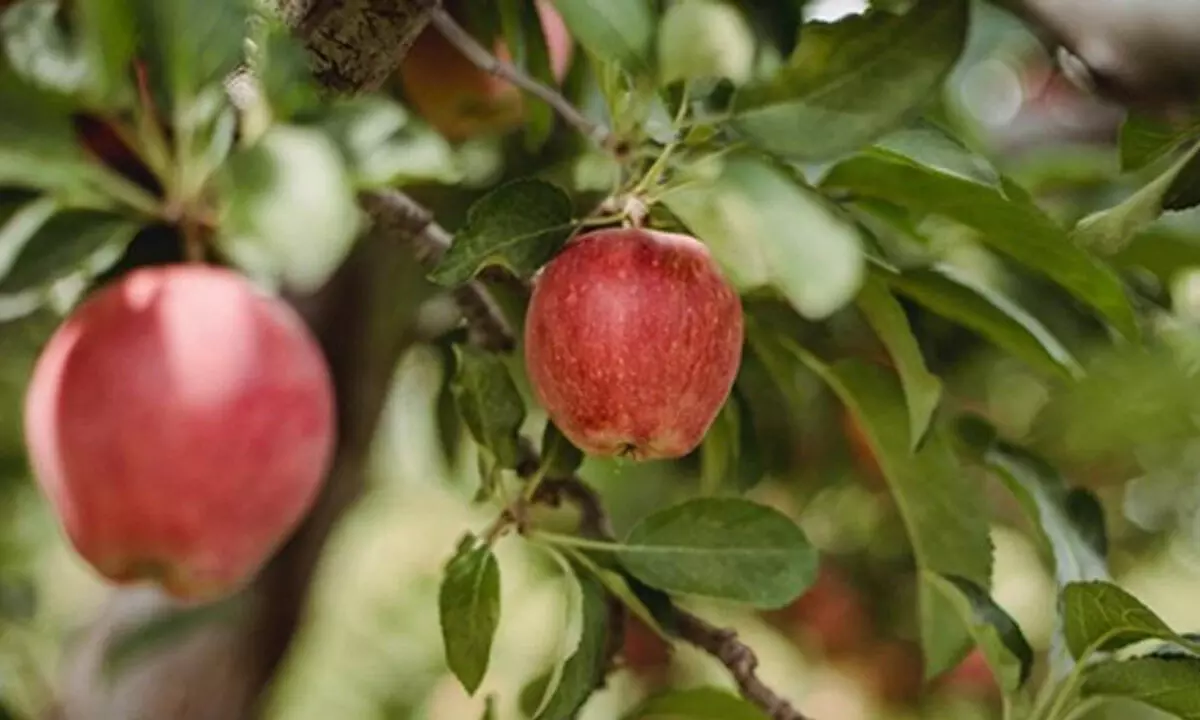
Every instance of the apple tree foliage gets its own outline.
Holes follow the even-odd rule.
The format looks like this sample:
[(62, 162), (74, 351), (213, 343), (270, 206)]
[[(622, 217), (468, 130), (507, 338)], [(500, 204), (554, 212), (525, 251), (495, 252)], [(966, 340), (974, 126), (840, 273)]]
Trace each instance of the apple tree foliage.
[[(547, 720), (573, 718), (611, 670), (617, 618), (631, 613), (671, 642), (689, 642), (679, 606), (699, 598), (775, 610), (802, 596), (815, 580), (821, 553), (791, 517), (748, 495), (763, 479), (793, 476), (807, 413), (823, 402), (843, 407), (867, 442), (905, 532), (926, 676), (933, 679), (978, 646), (1003, 690), (1007, 719), (1064, 720), (1084, 706), (1128, 698), (1181, 718), (1200, 717), (1200, 645), (1112, 582), (1103, 504), (1064, 474), (1088, 456), (1173, 452), (1195, 431), (1197, 306), (1186, 272), (1200, 252), (1159, 218), (1200, 204), (1200, 120), (1129, 113), (1119, 139), (1121, 173), (1076, 213), (1007, 173), (957, 127), (942, 97), (984, 5), (963, 0), (876, 1), (868, 11), (830, 22), (802, 21), (801, 3), (625, 0), (553, 0), (580, 52), (561, 93), (611, 134), (601, 148), (556, 120), (551, 107), (528, 96), (526, 125), (505, 153), (558, 160), (472, 175), (456, 152), (385, 93), (330, 98), (310, 78), (303, 50), (269, 9), (231, 0), (88, 0), (65, 15), (54, 0), (20, 0), (0, 15), (0, 352), (6, 404), (0, 460), (11, 478), (25, 475), (15, 408), (39, 344), (87, 290), (137, 264), (204, 255), (293, 297), (314, 293), (330, 278), (366, 225), (356, 197), (365, 191), (437, 183), (467, 187), (476, 200), (459, 217), (452, 244), (426, 278), (448, 292), (476, 282), (491, 290), (504, 320), (519, 332), (529, 279), (578, 231), (631, 221), (694, 235), (706, 243), (744, 299), (747, 329), (743, 366), (733, 393), (696, 455), (675, 464), (690, 481), (683, 499), (647, 510), (615, 536), (585, 503), (582, 521), (550, 514), (535, 489), (574, 475), (585, 459), (549, 422), (535, 444), (520, 434), (539, 415), (526, 390), (520, 353), (484, 351), (460, 327), (434, 339), (452, 371), (439, 411), (448, 444), (465, 432), (479, 448), (481, 485), (475, 501), (496, 507), (497, 523), (466, 534), (447, 555), (438, 606), (448, 666), (471, 694), (485, 679), (502, 608), (496, 542), (527, 542), (544, 549), (574, 581), (574, 639), (549, 673), (524, 693), (531, 716)], [(998, 492), (1014, 505), (1054, 571), (1060, 603), (1050, 670), (1034, 674), (1034, 654), (1017, 624), (990, 597), (993, 562), (989, 528)], [(1016, 436), (951, 391), (949, 354), (983, 345), (1010, 358), (1054, 390), (1041, 411), (1049, 441)], [(472, 16), (472, 32), (502, 36), (530, 76), (549, 81), (538, 17), (517, 0), (498, 0)], [(766, 718), (755, 702), (712, 688), (654, 696), (628, 717)], [(30, 603), (17, 570), (0, 575), (1, 622), (19, 624)], [(947, 226), (972, 243), (991, 272), (956, 260), (936, 238)], [(235, 106), (225, 83), (235, 73), (252, 73), (262, 93)]]

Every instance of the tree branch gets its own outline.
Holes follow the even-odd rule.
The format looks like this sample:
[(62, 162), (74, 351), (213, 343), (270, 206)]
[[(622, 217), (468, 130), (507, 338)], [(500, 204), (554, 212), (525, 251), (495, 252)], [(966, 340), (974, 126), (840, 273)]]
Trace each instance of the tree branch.
[[(707, 653), (724, 665), (736, 682), (743, 697), (761, 709), (773, 720), (813, 720), (800, 712), (763, 682), (757, 675), (758, 660), (752, 649), (740, 640), (735, 631), (715, 626), (672, 603), (671, 612), (675, 620), (674, 632), (683, 640)], [(546, 478), (539, 487), (533, 501), (556, 507), (567, 501), (578, 508), (581, 514), (580, 531), (583, 536), (607, 542), (617, 542), (599, 494), (577, 476), (562, 478)], [(523, 440), (522, 449), (523, 456), (518, 471), (523, 477), (531, 476), (541, 463), (528, 440)], [(626, 612), (621, 606), (622, 623)]]
[[(546, 102), (561, 117), (583, 135), (606, 150), (616, 152), (618, 141), (606, 127), (589, 119), (557, 90), (539, 82), (514, 65), (498, 58), (477, 41), (442, 7), (437, 6), (430, 10), (430, 23), (469, 60), (481, 69), (518, 87)], [(433, 6), (438, 3), (428, 0)]]

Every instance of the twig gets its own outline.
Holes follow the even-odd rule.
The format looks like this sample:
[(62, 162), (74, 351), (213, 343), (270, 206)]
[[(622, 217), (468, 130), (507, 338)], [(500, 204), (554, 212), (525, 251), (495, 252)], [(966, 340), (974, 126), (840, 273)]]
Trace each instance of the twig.
[[(676, 622), (674, 629), (679, 638), (706, 652), (724, 665), (736, 682), (743, 697), (761, 709), (773, 720), (813, 720), (800, 712), (763, 682), (757, 675), (758, 660), (751, 648), (741, 641), (733, 630), (718, 627), (672, 604), (672, 613)], [(533, 501), (556, 507), (567, 501), (578, 508), (581, 514), (580, 530), (582, 535), (607, 542), (617, 542), (598, 493), (576, 476), (562, 478), (547, 478), (538, 489)], [(536, 470), (540, 463), (529, 441), (522, 441), (522, 460), (517, 471), (524, 476)]]
[(467, 32), (446, 10), (439, 6), (432, 9), (429, 23), (434, 27), (469, 60), (480, 68), (526, 91), (547, 103), (567, 122), (584, 135), (605, 149), (611, 151), (617, 151), (618, 142), (608, 128), (588, 118), (558, 91), (534, 79), (517, 67), (496, 57)]
[[(430, 268), (439, 261), (451, 245), (452, 239), (449, 233), (435, 222), (431, 213), (406, 195), (393, 190), (384, 190), (366, 194), (361, 200), (363, 206), (377, 222), (394, 222), (398, 228), (423, 227), (421, 231), (412, 236), (418, 261)], [(498, 352), (511, 352), (516, 345), (514, 332), (483, 284), (476, 281), (456, 288), (452, 294), (468, 326), (473, 342), (483, 348)]]

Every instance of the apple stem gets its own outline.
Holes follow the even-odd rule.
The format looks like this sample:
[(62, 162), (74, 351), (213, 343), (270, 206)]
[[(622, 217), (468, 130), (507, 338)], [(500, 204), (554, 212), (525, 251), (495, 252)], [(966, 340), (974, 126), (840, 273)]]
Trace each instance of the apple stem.
[(474, 64), (483, 70), (512, 84), (547, 103), (561, 117), (583, 135), (614, 155), (621, 155), (624, 144), (605, 126), (593, 121), (555, 89), (534, 79), (519, 68), (498, 58), (486, 49), (445, 10), (438, 3), (430, 0), (433, 6), (430, 10), (430, 23), (454, 46)]

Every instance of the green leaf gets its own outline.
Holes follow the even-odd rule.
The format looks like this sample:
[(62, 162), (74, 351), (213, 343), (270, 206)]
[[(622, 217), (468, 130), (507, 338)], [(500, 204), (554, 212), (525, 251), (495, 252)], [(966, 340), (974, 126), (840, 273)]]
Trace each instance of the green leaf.
[(720, 490), (735, 473), (740, 452), (741, 429), (740, 414), (735, 402), (727, 401), (705, 435), (700, 450), (700, 486), (704, 495), (711, 495)]
[(0, 197), (0, 277), (7, 275), (33, 238), (61, 208), (60, 203), (52, 196), (29, 197), (23, 194), (15, 194), (10, 197)]
[(708, 246), (732, 283), (743, 291), (770, 285), (778, 289), (801, 315), (811, 319), (824, 319), (852, 301), (864, 277), (861, 243), (855, 226), (832, 210), (819, 195), (755, 155), (741, 154), (728, 158), (716, 180), (670, 188), (662, 201)]
[(1023, 198), (1011, 199), (1002, 189), (975, 182), (917, 162), (894, 151), (875, 148), (840, 163), (829, 172), (822, 184), (825, 189), (885, 200), (908, 208), (917, 213), (942, 215), (978, 231), (980, 240), (990, 247), (1056, 282), (1078, 299), (1094, 308), (1120, 333), (1128, 338), (1136, 338), (1139, 334), (1137, 319), (1118, 276), (1097, 259), (1071, 242), (1066, 231), (1035, 205)]
[(33, 87), (21, 80), (4, 65), (0, 64), (0, 115), (0, 185), (18, 185), (48, 190), (83, 193), (96, 182), (99, 167), (91, 162), (77, 141), (71, 118), (72, 107), (65, 98)]
[(500, 356), (472, 346), (458, 344), (455, 348), (457, 370), (451, 390), (461, 415), (476, 442), (490, 453), (502, 468), (515, 469), (519, 460), (519, 432), (526, 416), (526, 409), (521, 395), (504, 361)]
[(220, 83), (243, 61), (243, 44), (247, 31), (250, 4), (244, 0), (174, 0), (168, 3), (157, 0), (127, 0), (132, 6), (138, 31), (140, 55), (148, 64), (149, 76), (172, 105), (177, 121), (204, 90), (220, 90)]
[(1151, 610), (1135, 597), (1119, 587), (1109, 582), (1092, 581), (1067, 584), (1062, 593), (1065, 638), (1073, 657), (1082, 662), (1090, 652), (1111, 652), (1145, 640), (1158, 639), (1178, 644), (1194, 652), (1200, 652), (1200, 644), (1188, 640), (1176, 633)]
[(1092, 214), (1079, 221), (1071, 235), (1073, 241), (1081, 246), (1103, 254), (1112, 254), (1120, 251), (1141, 231), (1158, 218), (1166, 210), (1183, 209), (1176, 206), (1186, 194), (1191, 186), (1200, 181), (1200, 144), (1196, 144), (1168, 169), (1118, 205)]
[(644, 518), (633, 527), (617, 552), (620, 561), (630, 573), (646, 584), (666, 592), (734, 601), (760, 608), (773, 609), (784, 607), (814, 583), (818, 559), (816, 551), (796, 523), (772, 508), (738, 498), (700, 498), (684, 502)]
[(682, 81), (725, 78), (739, 84), (749, 79), (753, 71), (756, 40), (752, 29), (739, 8), (723, 0), (680, 0), (670, 5), (662, 17), (658, 33), (658, 71), (660, 83), (665, 84)]
[(276, 278), (296, 291), (311, 292), (321, 287), (346, 257), (362, 225), (356, 197), (340, 152), (325, 133), (312, 129), (276, 124), (255, 145), (232, 156), (223, 168), (224, 202), (216, 245), (239, 266), (251, 273)]
[(927, 368), (919, 345), (903, 308), (881, 280), (873, 275), (864, 285), (858, 297), (858, 306), (887, 349), (897, 369), (906, 397), (913, 448), (917, 447), (925, 436), (941, 398), (942, 384)]
[(87, 266), (90, 275), (101, 272), (118, 259), (125, 246), (132, 240), (140, 228), (140, 223), (121, 216), (94, 211), (68, 211), (52, 217), (33, 234), (6, 273), (0, 274), (0, 293), (10, 294), (48, 285)]
[[(987, 588), (993, 567), (987, 508), (982, 488), (960, 469), (943, 432), (933, 428), (919, 450), (912, 450), (908, 416), (899, 382), (884, 370), (855, 360), (827, 364), (786, 339), (774, 338), (828, 383), (857, 420), (875, 453), (910, 537), (919, 570), (960, 577)], [(940, 674), (958, 660), (966, 642), (964, 628), (943, 622), (949, 603), (926, 582), (919, 583), (920, 625), (926, 660), (926, 678)], [(751, 342), (768, 343), (760, 330), (755, 330)]]
[(158, 651), (180, 642), (192, 634), (216, 623), (228, 623), (245, 609), (244, 598), (238, 594), (231, 598), (218, 602), (192, 607), (166, 609), (156, 613), (144, 621), (122, 630), (105, 646), (102, 662), (102, 673), (110, 680), (118, 678), (122, 673), (135, 668), (137, 662)]
[(481, 720), (499, 720), (498, 716), (498, 712), (496, 708), (497, 700), (496, 695), (489, 695), (485, 700), (485, 708)]
[(74, 6), (78, 13), (80, 49), (90, 74), (88, 88), (91, 99), (103, 107), (120, 107), (132, 100), (134, 96), (130, 70), (134, 52), (136, 30), (129, 0), (90, 0)]
[(487, 671), (491, 650), (501, 613), (499, 565), (490, 548), (484, 544), (477, 545), (474, 537), (468, 536), (461, 541), (455, 554), (447, 564), (439, 593), (439, 612), (447, 663), (468, 693), (473, 695), (478, 689)]
[(553, 478), (569, 477), (577, 471), (584, 459), (584, 453), (573, 445), (552, 421), (548, 420), (545, 427), (541, 446), (542, 460), (546, 476)]
[(465, 227), (456, 233), (453, 244), (429, 277), (432, 281), (445, 286), (456, 286), (467, 282), (486, 266), (502, 266), (521, 277), (527, 278), (556, 255), (571, 234), (573, 208), (569, 197), (555, 185), (539, 180), (518, 180), (502, 186), (486, 195), (471, 206)]
[(1126, 171), (1138, 170), (1160, 160), (1192, 140), (1200, 139), (1200, 119), (1191, 119), (1185, 122), (1174, 122), (1146, 115), (1130, 114), (1122, 124), (1119, 143), (1122, 169)]
[(1066, 347), (1037, 319), (1001, 293), (973, 280), (950, 265), (939, 265), (901, 272), (875, 262), (871, 267), (872, 276), (881, 278), (895, 291), (908, 297), (937, 314), (971, 329), (1030, 365), (1053, 376), (1076, 377), (1082, 374), (1082, 368)]
[(1182, 720), (1200, 720), (1200, 659), (1188, 658), (1165, 659), (1153, 658), (1137, 658), (1129, 660), (1104, 662), (1088, 668), (1084, 676), (1083, 691), (1085, 696), (1116, 697), (1129, 699), (1170, 714)]
[(722, 690), (706, 687), (672, 691), (649, 699), (635, 710), (626, 716), (624, 720), (768, 720), (768, 716), (754, 705), (739, 697)]
[(591, 54), (602, 61), (615, 63), (630, 71), (639, 73), (648, 71), (655, 30), (654, 18), (648, 0), (553, 0), (571, 35)]
[(88, 76), (87, 58), (81, 55), (59, 24), (57, 16), (60, 4), (57, 0), (22, 0), (0, 14), (0, 33), (8, 60), (14, 70), (34, 84), (66, 94), (74, 93), (82, 87)]
[(926, 573), (923, 578), (931, 588), (950, 602), (960, 619), (964, 621), (975, 643), (982, 651), (1003, 692), (1011, 697), (1028, 681), (1034, 661), (1033, 650), (1018, 625), (991, 597), (982, 587), (968, 580), (955, 577), (944, 577)]
[(790, 60), (770, 80), (749, 86), (738, 93), (733, 104), (732, 125), (756, 144), (773, 153), (807, 161), (829, 159), (861, 147), (905, 121), (918, 108), (931, 100), (964, 48), (968, 19), (968, 3), (963, 0), (923, 0), (909, 13), (899, 16), (876, 10), (862, 16), (852, 15), (833, 23), (807, 23), (802, 31), (800, 43)]
[(569, 720), (575, 717), (586, 701), (598, 687), (607, 670), (608, 661), (607, 652), (609, 637), (609, 608), (604, 587), (590, 574), (578, 574), (582, 595), (582, 632), (578, 648), (563, 666), (560, 682), (550, 700), (534, 720)]

